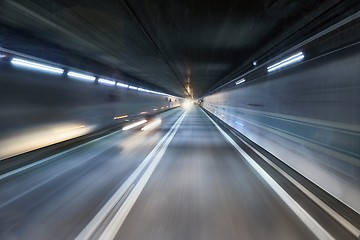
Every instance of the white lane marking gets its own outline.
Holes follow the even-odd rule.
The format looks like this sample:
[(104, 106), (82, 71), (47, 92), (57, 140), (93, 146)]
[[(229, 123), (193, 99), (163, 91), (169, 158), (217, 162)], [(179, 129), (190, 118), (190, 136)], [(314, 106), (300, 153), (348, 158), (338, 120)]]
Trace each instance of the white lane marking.
[(147, 169), (139, 181), (133, 189), (122, 205), (119, 210), (114, 217), (100, 237), (99, 239), (102, 240), (114, 239), (114, 238), (121, 227), (132, 207), (142, 191), (160, 161), (165, 153), (170, 143), (178, 130), (181, 123), (186, 115), (186, 111), (180, 118), (176, 125), (174, 130), (168, 138)]
[(360, 230), (353, 225), (325, 203), (296, 180), (275, 164), (265, 156), (249, 144), (239, 137), (237, 137), (237, 138), (250, 148), (266, 162), (281, 174), (301, 191), (306, 195), (314, 202), (331, 216), (337, 221), (352, 234), (356, 237), (360, 239)]
[(247, 153), (236, 144), (232, 138), (219, 127), (217, 123), (216, 123), (202, 110), (204, 113), (221, 133), (227, 140), (244, 158), (257, 172), (269, 185), (278, 195), (289, 207), (302, 221), (314, 234), (318, 239), (334, 240), (334, 238), (314, 219), (284, 190), (276, 181), (251, 158)]
[(43, 159), (44, 160), (37, 161), (33, 163), (29, 164), (17, 169), (11, 171), (4, 174), (0, 175), (0, 180), (2, 180), (6, 178), (26, 170), (42, 164), (44, 163), (52, 160), (67, 153), (71, 152), (75, 150), (83, 147), (90, 144), (111, 136), (123, 130), (119, 130), (117, 131), (116, 131), (107, 135), (103, 136), (80, 145), (67, 150), (61, 152)]
[(83, 147), (92, 143), (94, 143), (105, 138), (109, 137), (122, 131), (123, 130), (117, 130), (117, 131), (95, 139), (80, 145), (67, 150), (61, 152), (43, 159), (44, 160), (37, 161), (33, 163), (26, 165), (22, 167), (0, 175), (0, 181), (6, 178), (21, 172), (32, 168), (42, 164), (46, 162), (50, 161), (58, 157), (66, 154), (75, 150)]
[[(112, 210), (124, 195), (129, 188), (152, 159), (156, 158), (159, 154), (165, 147), (162, 147), (160, 151), (158, 151), (161, 146), (165, 146), (170, 141), (165, 141), (171, 138), (171, 140), (175, 132), (176, 132), (186, 114), (185, 112), (174, 124), (171, 128), (166, 134), (158, 143), (142, 162), (130, 176), (115, 193), (110, 199), (95, 216), (88, 224), (80, 233), (76, 238), (77, 240), (90, 239), (94, 233), (95, 233)], [(112, 224), (111, 232), (115, 230), (114, 219), (118, 216), (120, 212), (127, 200), (126, 199), (122, 206), (105, 230), (110, 232), (109, 225)], [(113, 237), (116, 235), (117, 231), (112, 232)], [(126, 216), (124, 218), (117, 229), (119, 229), (122, 223)], [(148, 172), (150, 165), (146, 172)], [(134, 188), (130, 194), (134, 191)], [(115, 223), (119, 224), (118, 221)], [(163, 145), (164, 141), (166, 143)]]
[[(81, 166), (82, 165), (86, 164), (90, 159), (86, 159), (72, 164), (70, 167), (61, 169), (62, 170), (55, 173), (57, 174), (53, 174), (50, 178), (48, 178), (44, 181), (30, 188), (27, 188), (26, 191), (23, 191), (18, 195), (0, 204), (0, 209), (5, 207), (7, 205), (17, 200), (35, 190), (43, 186), (66, 173), (66, 172)], [(100, 151), (102, 152), (97, 152), (100, 154), (101, 154), (105, 151)]]

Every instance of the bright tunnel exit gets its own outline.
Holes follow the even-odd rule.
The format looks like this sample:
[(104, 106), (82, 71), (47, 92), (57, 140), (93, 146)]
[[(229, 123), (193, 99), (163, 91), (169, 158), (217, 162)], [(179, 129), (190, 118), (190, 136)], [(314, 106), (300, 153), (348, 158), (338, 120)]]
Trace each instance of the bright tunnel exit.
[(181, 106), (185, 111), (189, 111), (193, 106), (194, 104), (193, 100), (189, 99), (185, 99), (181, 104)]

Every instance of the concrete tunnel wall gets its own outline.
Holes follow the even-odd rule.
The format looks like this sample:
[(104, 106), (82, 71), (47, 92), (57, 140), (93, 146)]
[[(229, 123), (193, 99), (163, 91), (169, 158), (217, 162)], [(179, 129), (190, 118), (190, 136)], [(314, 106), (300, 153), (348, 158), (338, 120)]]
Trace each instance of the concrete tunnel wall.
[(18, 68), (5, 63), (1, 63), (0, 92), (0, 159), (2, 159), (25, 152), (92, 132), (98, 129), (117, 124), (126, 120), (113, 118), (117, 116), (128, 115), (128, 120), (143, 116), (144, 112), (153, 113), (176, 107), (179, 99), (172, 97), (172, 101), (168, 102), (168, 97), (119, 87), (103, 85), (82, 80), (71, 79), (67, 77)]
[(203, 100), (203, 106), (212, 113), (229, 125), (277, 157), (333, 195), (360, 212), (360, 194), (359, 190), (360, 176), (360, 57), (360, 45), (355, 45), (317, 58), (307, 59), (295, 66), (271, 74), (267, 74), (254, 81), (250, 81), (206, 97)]

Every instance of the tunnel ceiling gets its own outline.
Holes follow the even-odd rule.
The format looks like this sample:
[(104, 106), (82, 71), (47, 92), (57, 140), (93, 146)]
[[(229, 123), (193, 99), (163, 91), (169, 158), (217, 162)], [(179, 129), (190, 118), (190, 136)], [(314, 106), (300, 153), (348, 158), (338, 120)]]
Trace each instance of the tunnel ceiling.
[(46, 44), (50, 42), (54, 46), (71, 51), (67, 58), (79, 56), (86, 60), (109, 66), (137, 79), (177, 94), (184, 95), (184, 86), (189, 81), (195, 97), (201, 96), (207, 90), (224, 79), (240, 67), (251, 66), (252, 61), (262, 57), (270, 50), (280, 46), (285, 49), (291, 45), (289, 36), (309, 25), (337, 7), (342, 1), (310, 0), (260, 0), (256, 1), (226, 0), (131, 0), (76, 0), (27, 0), (2, 0), (0, 25), (26, 33), (26, 38), (35, 37), (42, 40), (44, 46), (38, 48), (42, 52), (40, 57), (46, 57)]

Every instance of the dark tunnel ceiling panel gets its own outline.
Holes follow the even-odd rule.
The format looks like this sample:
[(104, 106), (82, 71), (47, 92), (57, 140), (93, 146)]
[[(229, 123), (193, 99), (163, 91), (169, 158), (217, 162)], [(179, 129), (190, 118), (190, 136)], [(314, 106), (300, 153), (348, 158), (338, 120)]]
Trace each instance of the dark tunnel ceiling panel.
[(278, 36), (287, 36), (295, 31), (294, 26), (310, 16), (319, 15), (340, 1), (312, 0), (265, 0), (261, 1), (217, 0), (183, 0), (179, 1), (159, 0), (134, 0), (130, 1), (108, 0), (81, 0), (77, 1), (67, 0), (59, 0), (55, 1), (41, 0), (24, 1), (20, 0), (3, 0), (0, 17), (2, 24), (28, 32), (35, 36), (62, 47), (73, 51), (82, 56), (116, 68), (123, 72), (178, 94), (184, 94), (185, 79), (189, 78), (195, 96), (199, 96), (217, 82), (241, 64), (247, 64), (261, 49), (272, 44), (274, 39)]

